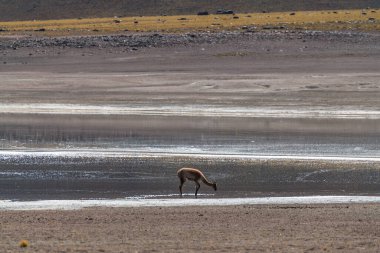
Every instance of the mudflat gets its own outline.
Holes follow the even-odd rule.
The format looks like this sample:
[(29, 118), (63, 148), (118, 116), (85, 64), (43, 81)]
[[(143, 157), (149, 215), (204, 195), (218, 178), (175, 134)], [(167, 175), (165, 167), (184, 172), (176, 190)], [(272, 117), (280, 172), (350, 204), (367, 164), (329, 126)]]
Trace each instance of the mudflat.
[(151, 105), (155, 106), (170, 105), (194, 105), (247, 106), (252, 108), (279, 107), (285, 110), (294, 108), (315, 107), (326, 109), (342, 110), (346, 109), (379, 110), (379, 76), (380, 34), (374, 33), (352, 32), (266, 31), (254, 33), (241, 32), (195, 33), (177, 35), (163, 34), (141, 34), (106, 36), (57, 38), (10, 37), (1, 37), (0, 98), (2, 103), (47, 103), (115, 105)]
[(22, 251), (27, 252), (248, 252), (338, 252), (377, 252), (380, 247), (379, 231), (380, 219), (378, 215), (380, 208), (378, 204), (341, 204), (337, 205), (278, 205), (179, 207), (121, 208), (96, 208), (67, 211), (2, 211), (0, 218), (1, 246), (3, 252), (16, 252), (20, 250), (19, 241), (28, 239), (29, 245)]

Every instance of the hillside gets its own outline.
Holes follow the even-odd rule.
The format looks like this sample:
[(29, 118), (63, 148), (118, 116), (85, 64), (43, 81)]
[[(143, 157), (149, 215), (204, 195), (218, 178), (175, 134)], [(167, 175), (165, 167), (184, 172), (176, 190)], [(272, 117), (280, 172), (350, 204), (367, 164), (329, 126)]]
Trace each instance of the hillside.
[(135, 16), (189, 14), (194, 14), (200, 11), (208, 10), (211, 13), (215, 13), (217, 9), (230, 9), (236, 12), (260, 12), (310, 10), (317, 10), (340, 9), (380, 8), (380, 1), (376, 0), (337, 0), (333, 1), (329, 0), (236, 0), (233, 1), (229, 0), (0, 0), (0, 21), (27, 20), (61, 19), (68, 18), (102, 17), (121, 16)]

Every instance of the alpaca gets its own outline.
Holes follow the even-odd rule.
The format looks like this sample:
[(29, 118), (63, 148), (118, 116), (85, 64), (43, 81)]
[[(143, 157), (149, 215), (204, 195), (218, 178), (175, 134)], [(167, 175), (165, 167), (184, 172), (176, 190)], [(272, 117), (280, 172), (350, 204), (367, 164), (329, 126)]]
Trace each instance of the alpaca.
[(182, 187), (186, 180), (194, 181), (196, 185), (195, 198), (197, 198), (197, 194), (200, 187), (199, 181), (201, 180), (201, 181), (207, 185), (212, 187), (215, 191), (217, 190), (217, 186), (215, 182), (211, 182), (207, 180), (203, 173), (200, 170), (192, 168), (182, 168), (178, 170), (177, 174), (180, 180), (180, 184), (179, 188), (180, 192), (180, 196), (182, 197)]

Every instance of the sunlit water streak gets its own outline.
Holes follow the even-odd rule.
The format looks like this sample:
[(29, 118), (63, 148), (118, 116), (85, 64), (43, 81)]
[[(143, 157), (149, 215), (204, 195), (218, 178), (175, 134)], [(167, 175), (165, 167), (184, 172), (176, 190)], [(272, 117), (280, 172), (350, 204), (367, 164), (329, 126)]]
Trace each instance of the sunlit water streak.
[(380, 203), (380, 196), (304, 196), (300, 197), (276, 197), (254, 198), (198, 198), (200, 199), (182, 198), (175, 199), (169, 198), (161, 198), (157, 199), (153, 198), (135, 198), (113, 199), (100, 199), (78, 200), (50, 200), (28, 201), (20, 201), (0, 200), (0, 210), (72, 210), (93, 207), (168, 207), (203, 206), (220, 206), (243, 205), (277, 205), (310, 204), (341, 204), (364, 203)]
[(258, 108), (237, 106), (232, 106), (228, 107), (222, 106), (195, 104), (187, 105), (157, 105), (153, 106), (145, 105), (125, 105), (121, 106), (113, 105), (96, 105), (74, 104), (60, 104), (38, 103), (23, 104), (21, 103), (0, 103), (0, 113), (42, 114), (47, 114), (96, 115), (140, 115), (163, 116), (199, 116), (207, 117), (211, 116), (224, 117), (260, 117), (307, 118), (316, 118), (361, 119), (380, 119), (380, 111), (374, 110), (361, 110), (354, 108), (318, 107), (292, 108), (283, 109), (271, 107), (262, 107)]
[(135, 150), (126, 149), (124, 150), (115, 150), (109, 149), (105, 150), (96, 149), (92, 150), (57, 150), (53, 151), (33, 150), (0, 150), (0, 159), (4, 160), (21, 157), (50, 157), (55, 158), (59, 157), (76, 158), (94, 158), (101, 157), (105, 158), (109, 157), (137, 157), (146, 158), (153, 157), (184, 157), (182, 156), (198, 158), (227, 158), (250, 159), (257, 159), (288, 160), (315, 160), (338, 161), (373, 161), (377, 162), (380, 161), (380, 157), (354, 156), (340, 156), (306, 155), (269, 155), (247, 154), (230, 154), (210, 153), (204, 152), (200, 153), (178, 152), (168, 152)]

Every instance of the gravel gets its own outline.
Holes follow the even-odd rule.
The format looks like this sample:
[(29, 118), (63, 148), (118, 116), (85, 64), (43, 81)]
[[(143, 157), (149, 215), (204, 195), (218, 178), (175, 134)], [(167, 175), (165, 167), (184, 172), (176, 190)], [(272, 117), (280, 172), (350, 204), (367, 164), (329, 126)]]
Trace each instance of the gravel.
[(97, 36), (53, 37), (24, 37), (18, 38), (4, 37), (0, 37), (0, 50), (26, 48), (44, 48), (48, 47), (67, 48), (116, 48), (123, 47), (131, 50), (135, 50), (140, 48), (161, 47), (166, 47), (182, 45), (205, 44), (217, 44), (229, 41), (252, 40), (290, 40), (295, 39), (312, 40), (349, 42), (353, 43), (380, 42), (380, 33), (371, 33), (355, 32), (349, 31), (345, 32), (307, 31), (297, 31), (281, 30), (269, 29), (266, 31), (261, 31), (257, 30), (253, 27), (246, 27), (243, 31), (204, 32), (177, 34), (167, 34), (163, 33), (141, 34), (111, 35)]

